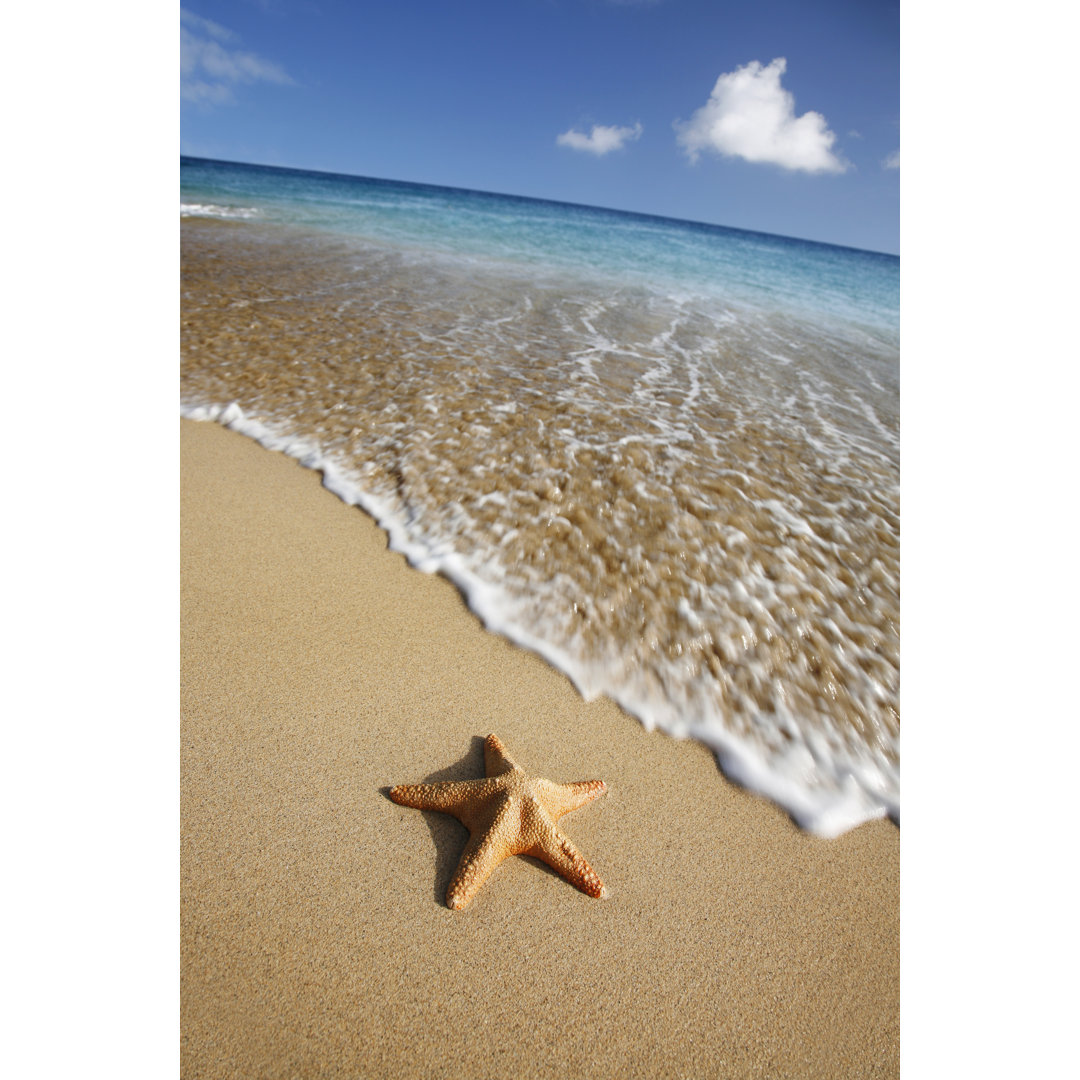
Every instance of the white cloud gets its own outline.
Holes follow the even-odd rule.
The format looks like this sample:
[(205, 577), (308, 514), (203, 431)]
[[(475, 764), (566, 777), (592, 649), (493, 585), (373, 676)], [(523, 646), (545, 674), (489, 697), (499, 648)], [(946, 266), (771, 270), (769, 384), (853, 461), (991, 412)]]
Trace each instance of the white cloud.
[(882, 168), (887, 169), (900, 169), (900, 149), (898, 148), (887, 156), (882, 163)]
[(688, 122), (676, 122), (677, 140), (694, 163), (704, 149), (756, 163), (774, 164), (787, 169), (811, 172), (844, 172), (850, 165), (831, 151), (837, 136), (827, 128), (825, 117), (814, 111), (795, 117), (793, 94), (781, 87), (781, 77), (786, 70), (786, 58), (775, 58), (767, 67), (756, 61), (719, 76), (707, 103), (696, 111)]
[(180, 44), (181, 96), (183, 100), (204, 104), (229, 104), (235, 100), (233, 90), (236, 85), (268, 82), (284, 85), (294, 85), (294, 81), (280, 65), (252, 53), (225, 47), (224, 43), (236, 41), (236, 35), (225, 27), (181, 8)]
[(643, 127), (639, 121), (632, 127), (623, 127), (594, 125), (588, 135), (572, 129), (557, 136), (557, 145), (588, 152), (600, 156), (622, 148), (626, 142), (638, 139), (643, 132)]

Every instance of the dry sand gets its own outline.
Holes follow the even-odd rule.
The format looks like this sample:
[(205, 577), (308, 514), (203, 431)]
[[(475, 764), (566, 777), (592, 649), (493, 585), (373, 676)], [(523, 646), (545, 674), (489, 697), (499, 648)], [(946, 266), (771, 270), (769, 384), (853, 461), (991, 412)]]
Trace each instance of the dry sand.
[[(584, 703), (566, 678), (535, 657), (484, 631), (448, 581), (411, 570), (369, 518), (322, 489), (318, 475), (217, 425), (182, 421), (181, 956), (181, 1063), (184, 1080), (200, 1077), (869, 1077), (899, 1075), (899, 829), (887, 820), (867, 824), (834, 841), (800, 832), (778, 808), (727, 783), (704, 747), (651, 732), (606, 700)], [(535, 860), (519, 857), (503, 863), (464, 913), (446, 909), (443, 898), (468, 834), (453, 818), (394, 805), (384, 793), (392, 784), (483, 775), (482, 738), (495, 731), (524, 768), (559, 781), (602, 778), (610, 791), (560, 824), (604, 880), (610, 896), (591, 900)]]

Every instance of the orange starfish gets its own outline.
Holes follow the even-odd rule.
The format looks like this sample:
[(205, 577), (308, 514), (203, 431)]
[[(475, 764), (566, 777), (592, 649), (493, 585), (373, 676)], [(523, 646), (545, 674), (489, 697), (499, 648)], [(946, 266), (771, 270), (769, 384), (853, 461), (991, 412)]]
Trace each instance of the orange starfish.
[(598, 780), (561, 784), (526, 774), (509, 756), (500, 740), (492, 733), (485, 741), (485, 779), (396, 786), (388, 793), (395, 803), (424, 810), (435, 810), (456, 816), (470, 831), (470, 838), (447, 892), (446, 903), (450, 908), (460, 910), (466, 906), (500, 862), (512, 855), (525, 854), (540, 858), (579, 889), (593, 897), (604, 896), (604, 885), (574, 845), (559, 832), (554, 823), (567, 813), (606, 793), (605, 782)]

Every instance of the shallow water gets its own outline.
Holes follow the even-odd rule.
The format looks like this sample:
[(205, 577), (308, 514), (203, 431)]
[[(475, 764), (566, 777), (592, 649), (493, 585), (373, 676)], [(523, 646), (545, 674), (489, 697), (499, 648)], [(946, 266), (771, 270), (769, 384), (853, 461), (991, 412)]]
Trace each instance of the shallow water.
[[(323, 470), (330, 489), (371, 511), (415, 565), (449, 575), (488, 626), (537, 651), (569, 674), (585, 695), (607, 694), (648, 725), (707, 742), (729, 776), (779, 801), (802, 826), (829, 836), (882, 813), (899, 814), (899, 486), (898, 335), (882, 257), (770, 238), (750, 257), (753, 234), (687, 233), (676, 224), (598, 211), (590, 224), (602, 245), (604, 223), (623, 229), (608, 252), (568, 253), (554, 204), (538, 204), (538, 221), (521, 224), (527, 201), (481, 197), (494, 240), (484, 250), (479, 223), (457, 227), (415, 192), (421, 210), (378, 190), (409, 227), (381, 221), (377, 229), (336, 206), (329, 225), (286, 193), (271, 198), (265, 189), (246, 191), (189, 187), (182, 236), (182, 401), (186, 415), (222, 420)], [(643, 245), (685, 252), (649, 277)], [(464, 218), (481, 213), (463, 192)], [(795, 267), (784, 277), (784, 244)], [(567, 217), (582, 230), (583, 207)]]

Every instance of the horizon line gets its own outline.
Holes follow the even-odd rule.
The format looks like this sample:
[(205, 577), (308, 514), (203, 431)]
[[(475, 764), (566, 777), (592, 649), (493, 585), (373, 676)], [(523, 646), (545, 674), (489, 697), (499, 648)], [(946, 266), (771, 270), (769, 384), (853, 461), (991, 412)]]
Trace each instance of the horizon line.
[(900, 260), (900, 254), (771, 232), (646, 212), (557, 199), (428, 182), (315, 169), (213, 158), (198, 155), (181, 153), (179, 159), (226, 165), (232, 165), (286, 172), (303, 173), (347, 179), (371, 180), (386, 183), (398, 183), (446, 191), (510, 199), (516, 199), (559, 206), (633, 216), (657, 221), (719, 229), (754, 236), (802, 243), (891, 259)]

